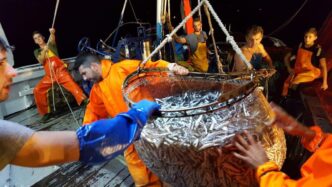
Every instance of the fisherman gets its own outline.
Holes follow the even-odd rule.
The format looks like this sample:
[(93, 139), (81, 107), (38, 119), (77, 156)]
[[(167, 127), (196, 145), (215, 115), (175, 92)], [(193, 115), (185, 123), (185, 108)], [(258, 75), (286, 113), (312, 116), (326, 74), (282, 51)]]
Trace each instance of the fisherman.
[(287, 114), (280, 108), (272, 104), (273, 109), (276, 114), (276, 124), (280, 127), (287, 133), (294, 136), (298, 136), (302, 137), (301, 142), (306, 149), (313, 153), (309, 159), (302, 165), (301, 170), (302, 178), (295, 180), (290, 178), (285, 173), (281, 172), (277, 164), (269, 160), (261, 143), (254, 140), (253, 136), (245, 132), (242, 135), (238, 134), (235, 139), (233, 145), (236, 149), (234, 156), (242, 160), (256, 169), (256, 177), (261, 187), (266, 187), (270, 186), (277, 187), (297, 186), (306, 187), (316, 186), (325, 187), (332, 186), (332, 159), (331, 161), (332, 153), (332, 135), (327, 133), (322, 132), (321, 128), (317, 126), (306, 127)]
[[(87, 53), (83, 53), (77, 57), (74, 67), (78, 69), (84, 80), (87, 80), (95, 82), (90, 94), (90, 101), (87, 107), (83, 122), (84, 124), (88, 124), (97, 120), (109, 117), (113, 117), (119, 113), (129, 110), (122, 95), (122, 85), (125, 79), (128, 75), (136, 70), (139, 66), (140, 61), (136, 60), (126, 60), (113, 64), (102, 61), (101, 63), (99, 57), (93, 54)], [(158, 178), (147, 168), (139, 157), (133, 145), (125, 151), (124, 156), (130, 173), (134, 181), (136, 186), (161, 186), (161, 183)], [(174, 63), (169, 63), (160, 59), (159, 61), (155, 62), (148, 61), (144, 66), (148, 68), (159, 67), (167, 68), (171, 71), (178, 74), (183, 75), (188, 73), (187, 69)], [(147, 96), (143, 92), (138, 92), (135, 98), (140, 99)]]
[(69, 73), (67, 69), (66, 65), (59, 57), (57, 47), (55, 41), (55, 28), (49, 28), (50, 36), (48, 41), (46, 44), (44, 36), (38, 31), (33, 32), (33, 36), (34, 42), (40, 47), (34, 51), (34, 54), (39, 63), (43, 65), (45, 71), (45, 75), (42, 79), (36, 86), (34, 89), (34, 94), (35, 100), (39, 114), (43, 116), (40, 122), (45, 122), (51, 117), (51, 113), (47, 96), (48, 91), (52, 86), (52, 84), (58, 84), (62, 86), (70, 92), (72, 93), (75, 98), (78, 105), (85, 104), (88, 102), (87, 98), (79, 86), (75, 82)]
[[(244, 55), (256, 71), (257, 70), (262, 69), (265, 65), (263, 64), (263, 60), (267, 62), (270, 69), (274, 68), (273, 65), (272, 60), (261, 42), (263, 38), (264, 34), (263, 28), (261, 26), (253, 25), (247, 30), (246, 35), (246, 42), (244, 46), (241, 49)], [(248, 68), (244, 62), (243, 62), (238, 54), (236, 54), (234, 58), (234, 64), (233, 71), (238, 72), (248, 71)]]
[[(323, 78), (323, 81), (321, 87), (322, 90), (328, 90), (326, 60), (324, 52), (321, 46), (315, 42), (318, 36), (316, 28), (310, 28), (305, 32), (304, 39), (304, 43), (300, 43), (298, 48), (291, 53), (288, 53), (285, 57), (285, 65), (289, 73), (289, 76), (285, 82), (283, 87), (282, 96), (287, 96), (289, 89), (296, 90), (299, 84), (309, 82), (321, 77)], [(297, 58), (293, 69), (290, 64), (291, 58)]]
[[(112, 119), (108, 119), (97, 121), (87, 126), (81, 127), (76, 132), (72, 131), (40, 131), (36, 132), (21, 125), (8, 121), (0, 120), (0, 171), (9, 163), (22, 166), (35, 167), (59, 164), (67, 162), (80, 161), (87, 163), (97, 163), (109, 160), (120, 154), (132, 143), (139, 138), (142, 129), (148, 118), (152, 113), (160, 108), (159, 104), (144, 100), (135, 105), (127, 112), (119, 114)], [(12, 81), (16, 74), (15, 70), (7, 62), (7, 49), (9, 47), (0, 36), (0, 101), (4, 101), (8, 98)], [(108, 151), (102, 151), (105, 147)], [(115, 147), (112, 149), (109, 147)]]
[[(207, 72), (208, 70), (209, 65), (208, 56), (208, 50), (206, 42), (208, 38), (206, 32), (202, 30), (202, 23), (200, 19), (199, 18), (195, 18), (193, 22), (194, 33), (186, 35), (185, 37), (180, 37), (176, 34), (173, 35), (173, 37), (177, 43), (184, 44), (188, 45), (190, 50), (189, 60), (189, 64), (180, 64), (183, 65), (189, 69), (189, 68), (193, 68), (193, 71), (202, 72)], [(171, 24), (169, 16), (167, 19), (167, 25), (169, 30), (171, 31), (175, 30)]]

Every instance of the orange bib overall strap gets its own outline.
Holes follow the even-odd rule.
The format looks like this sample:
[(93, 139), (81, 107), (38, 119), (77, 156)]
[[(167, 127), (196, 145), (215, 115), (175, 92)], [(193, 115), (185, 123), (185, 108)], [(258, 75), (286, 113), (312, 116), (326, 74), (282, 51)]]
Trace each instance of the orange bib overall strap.
[(201, 72), (207, 72), (208, 70), (208, 66), (207, 51), (207, 47), (205, 42), (198, 42), (197, 48), (195, 52), (192, 54), (190, 59), (192, 63), (195, 70)]
[(320, 77), (320, 69), (313, 66), (311, 61), (313, 53), (310, 51), (300, 48), (299, 48), (297, 53), (294, 71), (294, 75), (288, 77), (284, 84), (282, 95), (285, 96), (288, 94), (288, 90), (291, 85), (294, 84), (299, 84), (301, 83), (310, 82)]

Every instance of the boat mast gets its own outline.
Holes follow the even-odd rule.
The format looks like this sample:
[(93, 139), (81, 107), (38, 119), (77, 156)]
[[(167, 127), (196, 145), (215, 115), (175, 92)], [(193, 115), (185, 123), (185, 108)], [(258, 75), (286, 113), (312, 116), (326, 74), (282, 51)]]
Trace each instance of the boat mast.
[(162, 0), (157, 0), (157, 5), (156, 20), (156, 27), (157, 41), (156, 41), (158, 46), (159, 45), (161, 40), (162, 40), (163, 36), (162, 35), (162, 29), (163, 31), (162, 24), (161, 16), (162, 12)]

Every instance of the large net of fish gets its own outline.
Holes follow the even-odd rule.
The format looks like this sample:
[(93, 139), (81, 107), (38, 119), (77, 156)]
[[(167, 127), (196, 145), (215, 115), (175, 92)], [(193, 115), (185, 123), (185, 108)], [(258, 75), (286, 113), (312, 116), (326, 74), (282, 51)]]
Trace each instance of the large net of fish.
[[(143, 129), (140, 140), (135, 143), (135, 147), (144, 163), (162, 180), (173, 186), (256, 186), (255, 172), (241, 161), (233, 157), (223, 146), (230, 142), (236, 133), (247, 130), (263, 143), (269, 158), (274, 161), (281, 167), (285, 158), (286, 149), (283, 131), (273, 125), (269, 125), (271, 118), (271, 111), (267, 102), (262, 93), (257, 89), (244, 97), (235, 95), (228, 104), (218, 102), (219, 96), (246, 84), (248, 80), (236, 79), (229, 79), (229, 77), (203, 76), (178, 76), (163, 72), (152, 72), (131, 77), (124, 87), (125, 99), (130, 102), (135, 102), (143, 98), (153, 99), (161, 105), (162, 116), (150, 121)], [(217, 102), (217, 105), (209, 105)]]

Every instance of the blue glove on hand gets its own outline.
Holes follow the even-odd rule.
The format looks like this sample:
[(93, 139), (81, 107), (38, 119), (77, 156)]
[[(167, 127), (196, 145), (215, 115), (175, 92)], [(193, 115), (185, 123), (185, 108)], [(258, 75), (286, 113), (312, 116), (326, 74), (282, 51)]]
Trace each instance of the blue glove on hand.
[(152, 114), (160, 109), (160, 105), (154, 102), (152, 102), (147, 100), (143, 100), (133, 105), (131, 110), (129, 111), (128, 112), (129, 116), (130, 114), (134, 114), (131, 116), (135, 116), (136, 118), (137, 123), (143, 127), (146, 123), (148, 119)]
[(79, 141), (80, 151), (80, 161), (87, 163), (96, 163), (105, 161), (110, 160), (123, 152), (130, 145), (139, 138), (142, 129), (146, 123), (151, 114), (161, 108), (159, 104), (145, 100), (144, 100), (133, 105), (132, 109), (125, 113), (122, 113), (111, 119), (100, 120), (93, 123), (79, 128), (76, 133)]

